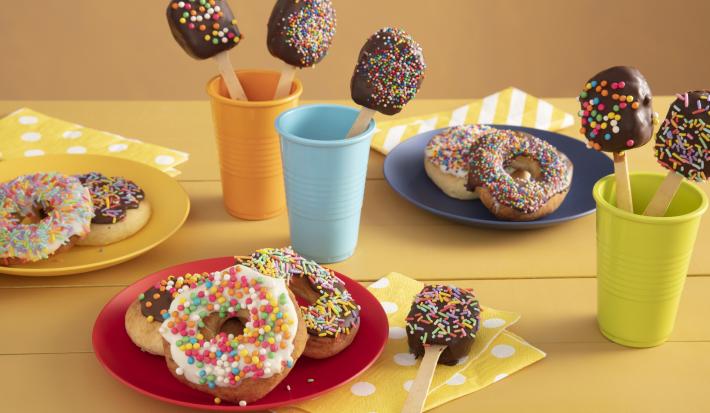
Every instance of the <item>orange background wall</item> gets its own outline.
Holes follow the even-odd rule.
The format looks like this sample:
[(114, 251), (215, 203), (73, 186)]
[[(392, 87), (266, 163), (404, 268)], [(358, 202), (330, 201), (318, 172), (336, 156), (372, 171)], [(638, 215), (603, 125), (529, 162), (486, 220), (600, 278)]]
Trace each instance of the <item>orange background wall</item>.
[[(338, 29), (334, 45), (325, 61), (315, 68), (298, 73), (306, 87), (305, 99), (349, 98), (349, 79), (360, 47), (368, 35), (384, 25), (400, 26), (410, 32), (422, 45), (429, 68), (420, 98), (461, 98), (482, 96), (511, 84), (539, 96), (574, 96), (585, 80), (599, 70), (618, 63), (638, 66), (647, 76), (655, 94), (669, 94), (693, 88), (710, 88), (710, 35), (707, 24), (710, 13), (710, 0), (333, 0), (338, 14)], [(204, 84), (217, 70), (211, 61), (190, 60), (171, 38), (164, 14), (168, 0), (47, 0), (28, 2), (0, 0), (0, 99), (205, 99)], [(273, 0), (229, 0), (245, 36), (244, 42), (230, 52), (236, 67), (279, 67), (279, 62), (270, 56), (265, 48), (266, 24)]]

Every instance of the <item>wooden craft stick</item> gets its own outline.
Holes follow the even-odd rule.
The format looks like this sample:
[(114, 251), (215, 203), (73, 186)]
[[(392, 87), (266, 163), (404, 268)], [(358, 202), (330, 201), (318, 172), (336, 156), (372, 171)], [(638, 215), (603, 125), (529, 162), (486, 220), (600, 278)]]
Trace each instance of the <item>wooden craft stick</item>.
[(290, 94), (292, 84), (295, 77), (296, 72), (297, 68), (294, 66), (286, 64), (284, 68), (282, 69), (278, 84), (274, 96), (274, 100), (280, 99), (286, 97)]
[(621, 209), (633, 213), (633, 205), (627, 160), (625, 154), (614, 152), (614, 165), (616, 181), (616, 206)]
[(375, 115), (376, 111), (368, 108), (363, 107), (353, 125), (345, 138), (350, 138), (354, 136), (358, 135), (364, 132), (367, 128), (370, 122)]
[(227, 87), (228, 92), (231, 98), (235, 100), (242, 100), (247, 101), (248, 99), (235, 73), (227, 52), (223, 52), (213, 56), (217, 63), (220, 73)]
[(433, 345), (429, 346), (425, 346), (425, 352), (415, 379), (409, 391), (409, 393), (402, 410), (402, 413), (418, 413), (422, 412), (438, 361), (442, 353), (447, 347), (444, 345)]
[(649, 216), (655, 216), (659, 217), (664, 216), (667, 210), (682, 182), (684, 178), (680, 174), (670, 171), (665, 178), (649, 203), (644, 212), (644, 215)]

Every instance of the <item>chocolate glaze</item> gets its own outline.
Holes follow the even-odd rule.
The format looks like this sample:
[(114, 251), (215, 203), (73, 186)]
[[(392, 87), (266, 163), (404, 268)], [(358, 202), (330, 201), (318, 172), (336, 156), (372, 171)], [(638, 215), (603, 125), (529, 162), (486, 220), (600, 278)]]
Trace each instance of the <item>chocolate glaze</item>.
[(172, 0), (168, 5), (166, 15), (173, 37), (188, 55), (196, 59), (206, 59), (233, 48), (239, 43), (242, 37), (231, 10), (226, 1), (222, 0), (188, 0), (176, 1)]
[(474, 342), (479, 327), (480, 315), (480, 309), (478, 301), (472, 292), (452, 286), (440, 285), (427, 285), (415, 298), (409, 313), (406, 318), (409, 349), (417, 358), (422, 357), (425, 351), (425, 345), (447, 345), (439, 360), (439, 364), (454, 365), (462, 358), (468, 354)]
[(370, 37), (361, 50), (351, 81), (351, 95), (353, 100), (360, 105), (387, 115), (393, 115), (399, 113), (403, 108), (417, 93), (423, 81), (426, 67), (423, 56), (421, 46), (410, 36), (402, 30), (390, 28), (383, 28)]
[(676, 99), (670, 106), (667, 114), (656, 136), (655, 153), (658, 162), (667, 169), (674, 171), (689, 179), (701, 182), (710, 178), (710, 90), (699, 90), (677, 95)]
[[(156, 320), (162, 320), (162, 316), (161, 311), (169, 308), (173, 298), (169, 292), (165, 291), (161, 291), (159, 287), (154, 286), (144, 292), (144, 299), (140, 301), (142, 314), (146, 317), (151, 316)], [(150, 307), (145, 306), (150, 301)]]
[(145, 200), (145, 195), (142, 189), (137, 185), (131, 181), (121, 177), (109, 177), (97, 172), (92, 172), (77, 176), (83, 186), (89, 189), (94, 207), (94, 217), (91, 224), (112, 224), (122, 221), (126, 216), (127, 209), (137, 209), (141, 201)]
[(268, 24), (267, 46), (270, 53), (290, 65), (301, 68), (310, 67), (318, 63), (326, 56), (335, 34), (336, 22), (335, 12), (330, 0), (278, 0), (273, 9)]
[(161, 322), (163, 321), (162, 311), (167, 311), (174, 297), (185, 287), (193, 288), (207, 278), (208, 273), (197, 273), (193, 274), (188, 274), (178, 277), (171, 275), (152, 286), (139, 296), (139, 300), (141, 312), (145, 317), (152, 316), (154, 321)]
[[(587, 82), (579, 97), (581, 108), (579, 115), (582, 121), (582, 127), (581, 131), (589, 141), (589, 145), (595, 149), (607, 152), (620, 152), (645, 145), (651, 139), (654, 125), (654, 114), (652, 106), (652, 96), (650, 88), (644, 76), (635, 68), (624, 66), (617, 66), (604, 70), (596, 75)], [(610, 115), (621, 117), (613, 120)]]

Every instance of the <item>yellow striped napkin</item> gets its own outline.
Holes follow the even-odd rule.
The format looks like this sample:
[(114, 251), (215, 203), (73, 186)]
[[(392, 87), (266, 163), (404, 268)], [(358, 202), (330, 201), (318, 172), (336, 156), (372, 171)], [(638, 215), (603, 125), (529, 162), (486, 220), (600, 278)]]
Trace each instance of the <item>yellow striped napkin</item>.
[(372, 148), (382, 153), (386, 154), (398, 144), (403, 141), (418, 134), (445, 127), (471, 123), (492, 124), (501, 124), (531, 127), (544, 130), (560, 130), (573, 125), (575, 119), (572, 115), (553, 106), (548, 102), (530, 95), (516, 88), (510, 87), (503, 90), (455, 109), (431, 114), (379, 122), (371, 144)]
[[(337, 411), (343, 413), (369, 412), (384, 413), (400, 412), (421, 361), (414, 359), (408, 350), (404, 320), (409, 310), (413, 296), (422, 289), (424, 284), (398, 273), (391, 273), (373, 284), (368, 288), (379, 301), (387, 314), (390, 327), (388, 340), (384, 352), (372, 367), (349, 383), (325, 395), (278, 411), (282, 413), (302, 411), (313, 413), (334, 411), (332, 406), (338, 406)], [(431, 409), (459, 397), (469, 394), (500, 380), (525, 367), (545, 357), (545, 353), (506, 329), (520, 319), (519, 314), (485, 307), (481, 314), (481, 327), (469, 356), (463, 359), (455, 366), (437, 366), (424, 410)]]
[(143, 142), (139, 140), (126, 138), (112, 133), (97, 130), (47, 116), (27, 108), (22, 108), (0, 120), (0, 159), (9, 159), (25, 157), (41, 156), (47, 154), (101, 154), (134, 160), (156, 168), (173, 177), (181, 174), (175, 167), (187, 161), (189, 157), (187, 153)]

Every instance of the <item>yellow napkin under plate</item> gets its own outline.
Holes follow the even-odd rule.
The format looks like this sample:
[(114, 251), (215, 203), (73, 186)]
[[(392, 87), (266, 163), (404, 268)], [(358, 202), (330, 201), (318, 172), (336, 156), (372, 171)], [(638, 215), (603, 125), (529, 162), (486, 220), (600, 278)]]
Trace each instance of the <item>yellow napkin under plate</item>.
[(372, 140), (371, 147), (381, 153), (386, 154), (401, 142), (421, 133), (440, 128), (465, 124), (504, 124), (514, 126), (522, 126), (554, 131), (566, 128), (574, 124), (574, 116), (555, 107), (548, 102), (530, 95), (516, 88), (510, 87), (503, 90), (455, 109), (429, 114), (387, 121), (378, 122), (376, 132)]
[(8, 159), (56, 154), (95, 154), (108, 155), (137, 161), (156, 168), (174, 177), (181, 173), (175, 167), (187, 161), (189, 157), (187, 153), (143, 142), (139, 140), (126, 138), (112, 133), (96, 130), (48, 116), (26, 108), (22, 108), (0, 120), (0, 159)]
[[(345, 413), (368, 412), (386, 413), (400, 412), (417, 371), (420, 362), (409, 353), (405, 325), (405, 318), (409, 311), (413, 297), (423, 288), (424, 284), (398, 273), (391, 273), (367, 287), (380, 302), (387, 314), (390, 327), (388, 340), (384, 352), (372, 367), (349, 383), (318, 398), (279, 410), (279, 413), (303, 411), (314, 413), (333, 411), (333, 406), (338, 406), (337, 411)], [(432, 383), (425, 406), (427, 410), (485, 387), (545, 357), (545, 353), (534, 347), (506, 329), (519, 320), (520, 314), (483, 307), (481, 314), (481, 325), (469, 356), (461, 360), (454, 366), (438, 365)]]

